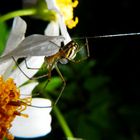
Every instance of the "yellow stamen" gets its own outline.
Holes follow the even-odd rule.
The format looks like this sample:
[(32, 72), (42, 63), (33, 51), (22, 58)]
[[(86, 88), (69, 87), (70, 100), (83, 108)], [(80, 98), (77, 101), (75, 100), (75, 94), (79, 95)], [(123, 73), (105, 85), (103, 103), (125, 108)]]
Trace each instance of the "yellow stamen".
[(22, 102), (20, 98), (20, 92), (18, 88), (16, 86), (12, 78), (10, 78), (5, 81), (3, 79), (1, 75), (0, 78), (0, 140), (4, 138), (5, 137), (9, 140), (13, 140), (14, 138), (8, 131), (12, 125), (11, 124), (13, 120), (14, 120), (17, 115), (27, 117), (27, 115), (26, 114), (22, 114), (21, 111), (22, 111), (26, 108), (27, 104)]
[(56, 3), (64, 17), (65, 23), (68, 27), (69, 28), (71, 29), (72, 28), (76, 26), (78, 22), (78, 17), (75, 17), (75, 19), (72, 18), (74, 18), (73, 13), (73, 8), (77, 7), (78, 3), (78, 0), (73, 0), (75, 1), (69, 0), (56, 0)]

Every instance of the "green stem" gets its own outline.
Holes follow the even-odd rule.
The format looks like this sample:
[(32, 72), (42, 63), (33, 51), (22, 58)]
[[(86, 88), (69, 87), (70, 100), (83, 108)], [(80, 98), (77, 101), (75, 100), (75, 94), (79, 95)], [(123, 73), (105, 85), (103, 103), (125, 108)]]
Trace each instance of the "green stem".
[(0, 16), (0, 21), (2, 22), (8, 20), (17, 16), (24, 16), (31, 15), (35, 15), (37, 11), (35, 8), (30, 8), (32, 9), (26, 9), (14, 11), (6, 14), (2, 16)]
[[(56, 105), (53, 107), (53, 111), (55, 115), (55, 116), (59, 122), (60, 126), (61, 124), (61, 128), (62, 128), (64, 133), (67, 138), (71, 138), (72, 139), (73, 137), (73, 140), (74, 140), (74, 136), (73, 135), (66, 121), (65, 120), (65, 119)], [(38, 87), (40, 92), (41, 92), (43, 97), (48, 98), (48, 95), (44, 94), (44, 90), (43, 89), (44, 85), (41, 85)]]
[(66, 122), (63, 116), (60, 111), (57, 107), (56, 105), (54, 108), (53, 106), (53, 110), (56, 115), (57, 118), (65, 134), (67, 138), (74, 138), (74, 137)]

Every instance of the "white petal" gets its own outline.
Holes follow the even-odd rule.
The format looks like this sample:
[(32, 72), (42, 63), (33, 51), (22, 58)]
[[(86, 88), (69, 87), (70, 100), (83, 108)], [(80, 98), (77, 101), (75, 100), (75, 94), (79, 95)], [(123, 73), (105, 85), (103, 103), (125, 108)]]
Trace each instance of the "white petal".
[(8, 53), (12, 50), (16, 48), (20, 42), (24, 39), (24, 37), (26, 30), (27, 26), (25, 21), (19, 17), (15, 17), (17, 18), (14, 18), (12, 29), (8, 39), (4, 53), (3, 52), (2, 56)]
[(59, 36), (59, 26), (58, 22), (52, 21), (48, 24), (48, 25), (46, 29), (45, 30), (45, 35), (50, 36)]
[[(9, 60), (5, 62), (0, 64), (0, 75), (4, 75), (5, 74), (8, 76), (9, 71), (8, 73), (7, 70), (9, 70), (14, 64), (12, 59), (10, 60)], [(7, 71), (7, 74), (6, 73)]]
[[(14, 136), (18, 137), (29, 138), (33, 138), (37, 137), (44, 136), (50, 132), (51, 130), (51, 118), (50, 114), (51, 108), (43, 108), (27, 107), (27, 109), (22, 113), (26, 113), (30, 116), (27, 118), (25, 118), (21, 116), (15, 118), (15, 119), (12, 124), (12, 129), (11, 127), (10, 131)], [(51, 104), (50, 100), (38, 98), (34, 98), (33, 100), (33, 104), (37, 106), (50, 106)]]
[[(3, 52), (2, 56), (8, 53), (12, 50), (16, 48), (21, 41), (23, 40), (25, 32), (26, 32), (26, 26), (27, 26), (24, 20), (23, 20), (19, 17), (15, 17), (17, 18), (14, 18), (13, 24), (10, 35), (9, 36), (6, 46), (4, 53)], [(0, 73), (2, 76), (3, 74), (4, 79), (8, 79), (7, 78), (9, 75), (12, 69), (12, 68), (15, 64), (12, 59), (8, 60), (4, 62), (5, 63), (1, 62)]]
[[(38, 70), (28, 69), (25, 64), (25, 62), (22, 62), (19, 66), (22, 70), (23, 71), (22, 73), (21, 70), (17, 67), (13, 72), (10, 76), (10, 77), (14, 78), (14, 80), (17, 85), (18, 86), (22, 85), (24, 83), (29, 80), (23, 73), (23, 72), (28, 76), (28, 77), (32, 77)], [(27, 60), (27, 63), (29, 67), (34, 68), (40, 68), (44, 61), (44, 56), (35, 56), (37, 57), (32, 57)]]
[(55, 0), (45, 0), (47, 4), (48, 9), (51, 10), (55, 10), (56, 12), (60, 12), (60, 11), (56, 4)]
[(71, 38), (68, 32), (65, 24), (62, 16), (61, 15), (57, 16), (59, 17), (58, 20), (60, 28), (60, 30), (63, 37), (64, 35), (65, 39), (64, 43), (66, 44), (71, 41)]
[(22, 97), (31, 96), (32, 91), (38, 84), (38, 82), (34, 82), (30, 83), (24, 86), (20, 87), (20, 93)]

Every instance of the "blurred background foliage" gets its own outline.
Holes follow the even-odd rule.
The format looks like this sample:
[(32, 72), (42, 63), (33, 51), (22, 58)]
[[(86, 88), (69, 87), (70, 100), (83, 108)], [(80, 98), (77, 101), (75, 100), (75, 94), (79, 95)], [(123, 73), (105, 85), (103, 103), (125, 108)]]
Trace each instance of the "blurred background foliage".
[[(140, 52), (140, 36), (134, 36), (132, 37), (119, 37), (113, 38), (89, 39), (90, 57), (86, 60), (79, 63), (70, 63), (66, 65), (58, 65), (67, 83), (64, 92), (57, 105), (64, 117), (75, 137), (87, 140), (140, 140), (139, 130), (140, 131), (140, 88), (139, 74), (140, 70), (139, 68)], [(75, 29), (69, 31), (72, 36), (90, 36), (97, 35), (121, 33), (140, 32), (139, 7), (138, 1), (126, 0), (118, 1), (86, 0), (88, 1), (80, 0), (78, 6), (75, 11), (75, 15), (79, 17), (79, 23)], [(62, 87), (62, 82), (57, 73), (53, 70), (51, 81), (45, 90), (54, 102)], [(39, 138), (36, 139), (53, 140), (55, 139), (60, 140), (66, 139), (57, 119), (54, 112), (52, 111), (53, 120), (52, 123), (52, 132), (45, 137)], [(27, 35), (34, 33), (43, 33), (46, 26), (46, 22), (28, 17), (24, 17), (28, 25)], [(0, 3), (0, 14), (2, 14), (22, 8), (22, 1), (16, 0), (9, 1), (8, 4), (2, 0)], [(4, 24), (0, 24), (0, 53), (2, 50), (9, 30), (6, 29), (11, 27), (12, 19), (7, 22), (8, 28)], [(44, 80), (39, 79), (42, 83)]]

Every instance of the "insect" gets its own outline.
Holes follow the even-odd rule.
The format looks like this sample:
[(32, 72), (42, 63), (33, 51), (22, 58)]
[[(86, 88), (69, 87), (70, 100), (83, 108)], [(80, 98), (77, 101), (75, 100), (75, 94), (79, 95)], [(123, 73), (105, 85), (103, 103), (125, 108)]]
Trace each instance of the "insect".
[[(36, 34), (35, 34), (25, 38), (18, 46), (18, 47), (7, 54), (1, 57), (1, 62), (3, 62), (12, 57), (15, 62), (17, 66), (26, 77), (31, 80), (41, 78), (47, 76), (48, 78), (48, 83), (51, 78), (51, 71), (55, 68), (58, 73), (60, 77), (63, 82), (63, 85), (61, 90), (54, 104), (55, 106), (61, 96), (66, 85), (65, 79), (63, 77), (57, 65), (58, 62), (62, 63), (60, 64), (64, 64), (68, 63), (68, 61), (76, 62), (76, 63), (81, 61), (83, 60), (79, 60), (75, 61), (74, 59), (77, 53), (80, 49), (79, 45), (74, 41), (73, 40), (68, 43), (65, 46), (63, 42), (64, 38), (61, 36), (47, 36)], [(30, 77), (21, 69), (16, 60), (16, 58), (20, 58), (25, 57), (23, 58), (30, 57), (32, 56), (45, 56), (44, 59), (45, 64), (47, 68), (48, 72), (46, 75), (44, 75), (37, 77)], [(89, 52), (87, 39), (86, 38), (86, 43), (88, 55), (89, 57)], [(37, 69), (35, 68), (30, 68), (27, 63), (25, 58), (25, 63), (28, 69)], [(85, 57), (84, 59), (86, 59)], [(58, 45), (59, 44), (61, 45)]]
[[(16, 17), (14, 20), (13, 26), (8, 40), (7, 43), (9, 47), (6, 47), (5, 51), (1, 57), (0, 55), (0, 63), (2, 63), (9, 59), (13, 58), (17, 66), (24, 75), (30, 80), (35, 79), (41, 78), (46, 76), (48, 80), (48, 83), (51, 78), (51, 71), (55, 68), (61, 78), (63, 82), (63, 86), (59, 95), (55, 103), (55, 105), (58, 101), (66, 85), (65, 79), (63, 77), (58, 67), (57, 68), (57, 63), (59, 62), (63, 64), (65, 64), (69, 62), (67, 61), (78, 62), (83, 61), (81, 60), (75, 61), (74, 59), (77, 53), (80, 49), (79, 45), (74, 41), (70, 41), (68, 44), (64, 45), (64, 42), (63, 44), (65, 38), (61, 36), (47, 36), (38, 34), (34, 34), (26, 37), (24, 39), (24, 35), (26, 31), (26, 26), (27, 26), (24, 20), (23, 21), (20, 17)], [(27, 62), (26, 59), (27, 59), (34, 56), (45, 56), (44, 59), (46, 67), (48, 71), (49, 72), (45, 75), (44, 75), (37, 77), (30, 77), (29, 78), (28, 73), (24, 72), (20, 66), (17, 62), (17, 59), (20, 58), (25, 58), (25, 63), (25, 64), (28, 69), (32, 69), (35, 70), (40, 68), (34, 68), (29, 67)], [(88, 54), (89, 54), (87, 38), (86, 40), (87, 43), (86, 43)], [(16, 48), (14, 47), (17, 46)]]

